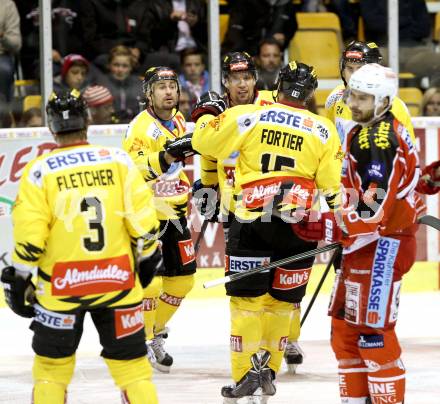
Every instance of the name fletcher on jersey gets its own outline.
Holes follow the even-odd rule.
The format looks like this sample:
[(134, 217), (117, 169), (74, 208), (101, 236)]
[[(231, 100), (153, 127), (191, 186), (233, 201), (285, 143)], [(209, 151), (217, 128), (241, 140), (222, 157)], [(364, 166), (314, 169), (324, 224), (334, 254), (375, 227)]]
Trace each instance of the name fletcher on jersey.
[(77, 171), (73, 173), (66, 175), (61, 175), (56, 177), (56, 181), (59, 191), (75, 188), (97, 186), (104, 186), (115, 185), (113, 178), (113, 171), (110, 169), (102, 169), (98, 170), (91, 170)]

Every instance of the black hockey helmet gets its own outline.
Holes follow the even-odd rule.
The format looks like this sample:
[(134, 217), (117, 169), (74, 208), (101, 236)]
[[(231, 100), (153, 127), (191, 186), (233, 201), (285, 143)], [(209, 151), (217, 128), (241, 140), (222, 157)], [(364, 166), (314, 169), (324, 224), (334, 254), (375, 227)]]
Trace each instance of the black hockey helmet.
[(366, 64), (372, 63), (376, 63), (380, 64), (383, 58), (378, 47), (376, 43), (372, 42), (353, 41), (348, 44), (346, 48), (343, 52), (340, 61), (340, 71), (341, 77), (345, 84), (346, 84), (342, 74), (343, 71), (347, 62), (351, 63)]
[(282, 93), (299, 101), (306, 101), (311, 98), (318, 85), (317, 75), (313, 67), (303, 63), (295, 61), (292, 61), (280, 70), (275, 86), (277, 93)]
[(222, 62), (222, 84), (225, 85), (225, 81), (229, 74), (234, 72), (241, 71), (249, 71), (254, 77), (257, 81), (257, 69), (252, 57), (246, 52), (229, 52), (224, 58)]
[(69, 92), (52, 93), (46, 105), (46, 111), (48, 119), (48, 125), (52, 133), (60, 134), (82, 130), (87, 128), (87, 122), (88, 116), (87, 105), (78, 90), (75, 89)]
[(171, 80), (176, 82), (178, 90), (178, 93), (180, 93), (180, 88), (177, 74), (172, 68), (164, 66), (159, 66), (157, 67), (152, 67), (148, 69), (145, 73), (144, 78), (142, 84), (144, 93), (149, 93), (151, 90), (152, 84), (158, 81), (167, 80)]

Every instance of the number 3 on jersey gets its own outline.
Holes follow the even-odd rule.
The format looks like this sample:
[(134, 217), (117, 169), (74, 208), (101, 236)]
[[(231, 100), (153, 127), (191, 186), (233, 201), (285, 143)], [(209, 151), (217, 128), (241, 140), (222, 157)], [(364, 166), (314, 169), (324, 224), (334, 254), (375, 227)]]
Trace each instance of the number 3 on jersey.
[(104, 248), (105, 242), (104, 233), (104, 229), (102, 223), (104, 217), (103, 213), (102, 204), (100, 200), (96, 197), (86, 197), (81, 200), (80, 208), (81, 212), (84, 212), (88, 220), (88, 224), (90, 232), (92, 232), (91, 237), (83, 237), (83, 243), (85, 248), (89, 251), (94, 251), (92, 252), (100, 251)]
[(292, 169), (295, 167), (295, 159), (288, 157), (275, 154), (268, 153), (264, 153), (261, 157), (261, 169), (263, 174), (273, 171), (289, 171), (289, 168)]

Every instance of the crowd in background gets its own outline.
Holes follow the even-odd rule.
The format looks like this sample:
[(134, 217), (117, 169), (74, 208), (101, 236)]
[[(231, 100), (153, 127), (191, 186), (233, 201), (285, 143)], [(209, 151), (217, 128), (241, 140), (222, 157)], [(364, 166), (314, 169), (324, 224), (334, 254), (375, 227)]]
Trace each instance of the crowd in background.
[[(208, 67), (206, 63), (207, 45), (207, 1), (201, 0), (52, 0), (52, 47), (54, 90), (77, 88), (90, 99), (90, 121), (96, 124), (127, 123), (144, 107), (141, 78), (148, 67), (162, 65), (170, 66), (180, 73), (179, 78), (182, 88), (181, 108), (187, 117), (198, 96), (210, 88)], [(221, 48), (222, 54), (232, 51), (246, 51), (254, 57), (258, 67), (258, 88), (271, 90), (284, 59), (284, 53), (297, 29), (296, 13), (302, 11), (329, 11), (338, 14), (341, 23), (343, 38), (346, 43), (359, 36), (359, 17), (363, 20), (366, 40), (376, 42), (387, 56), (387, 2), (370, 0), (224, 0), (220, 2), (220, 12), (229, 15), (229, 23)], [(39, 94), (39, 0), (0, 0), (0, 127), (39, 126), (43, 120), (35, 107), (28, 111), (23, 110), (23, 99), (25, 95)], [(428, 13), (425, 0), (399, 0), (400, 70), (414, 74), (416, 85), (425, 90), (429, 87), (440, 86), (440, 56), (432, 40), (432, 16)], [(437, 115), (438, 89), (430, 88), (426, 92), (420, 109), (424, 115)], [(14, 85), (17, 79), (30, 80), (22, 92)]]

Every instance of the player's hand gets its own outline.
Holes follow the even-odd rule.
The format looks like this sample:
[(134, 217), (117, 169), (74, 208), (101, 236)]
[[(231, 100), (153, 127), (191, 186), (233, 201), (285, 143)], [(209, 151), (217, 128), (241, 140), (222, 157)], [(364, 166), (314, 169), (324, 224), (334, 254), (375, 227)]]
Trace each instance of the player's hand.
[(226, 104), (222, 97), (217, 93), (213, 91), (208, 91), (200, 96), (191, 114), (192, 121), (195, 122), (202, 116), (206, 114), (210, 114), (216, 116), (220, 114), (226, 110)]
[(142, 287), (145, 288), (150, 284), (154, 277), (163, 267), (163, 260), (162, 253), (158, 247), (151, 257), (143, 258), (139, 263), (139, 277)]
[(175, 160), (180, 161), (184, 160), (184, 159), (197, 153), (193, 150), (191, 142), (192, 134), (188, 134), (176, 139), (172, 141), (168, 141), (165, 145), (165, 151), (175, 159)]
[(1, 276), (1, 281), (4, 285), (5, 300), (6, 302), (13, 312), (22, 317), (31, 318), (35, 316), (34, 308), (25, 302), (35, 303), (35, 287), (31, 281), (32, 275), (29, 273), (25, 278), (18, 273), (15, 267), (9, 266), (3, 269)]
[(217, 222), (220, 209), (220, 201), (218, 197), (217, 187), (209, 187), (203, 185), (200, 179), (194, 182), (192, 190), (192, 197), (196, 208), (201, 215), (207, 220), (211, 222)]
[(291, 226), (296, 235), (306, 241), (320, 241), (322, 240), (328, 243), (340, 242), (342, 235), (342, 231), (337, 222), (335, 216), (332, 212), (321, 213), (319, 220), (315, 221), (310, 221), (307, 214), (304, 219), (297, 223), (292, 223)]

